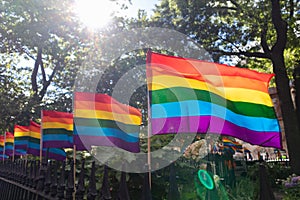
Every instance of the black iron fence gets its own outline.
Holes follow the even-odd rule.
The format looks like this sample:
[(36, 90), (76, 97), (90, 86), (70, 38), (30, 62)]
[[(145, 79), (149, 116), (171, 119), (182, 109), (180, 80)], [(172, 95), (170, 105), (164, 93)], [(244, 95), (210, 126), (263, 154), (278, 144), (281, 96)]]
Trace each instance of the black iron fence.
[[(151, 200), (152, 198), (148, 173), (146, 173), (142, 176), (144, 180), (139, 180), (140, 187), (136, 188), (131, 187), (131, 191), (136, 189), (138, 194), (134, 198), (130, 198), (129, 192), (127, 186), (126, 173), (121, 171), (121, 177), (113, 185), (109, 181), (108, 172), (113, 172), (113, 170), (110, 171), (107, 166), (96, 166), (95, 162), (90, 162), (80, 161), (80, 165), (75, 169), (73, 159), (67, 162), (45, 161), (41, 163), (37, 161), (18, 160), (14, 161), (7, 160), (0, 163), (0, 184), (1, 192), (0, 199), (7, 200), (57, 200), (55, 199), (71, 200), (75, 199), (79, 200), (83, 199), (92, 200), (107, 200), (111, 199), (124, 200), (135, 199), (142, 200)], [(259, 167), (260, 187), (260, 199), (273, 199), (273, 195), (267, 175), (265, 166), (262, 162)], [(171, 200), (180, 199), (178, 188), (176, 182), (176, 175), (173, 164), (170, 165), (168, 199)], [(224, 159), (216, 159), (220, 162), (214, 162), (215, 169), (213, 171), (211, 164), (208, 170), (220, 174), (230, 174), (226, 170), (221, 173), (220, 169), (225, 166)], [(230, 185), (230, 177), (224, 176), (224, 183)]]
[[(40, 161), (34, 161), (18, 160), (13, 162), (9, 160), (5, 161), (0, 163), (0, 177), (1, 199), (6, 200), (48, 200), (63, 199), (67, 200), (80, 199), (85, 199), (92, 200), (99, 199), (103, 200), (110, 199), (116, 199), (125, 200), (129, 199), (128, 190), (126, 183), (126, 174), (122, 171), (118, 192), (115, 197), (111, 194), (108, 179), (108, 170), (106, 166), (104, 166), (102, 183), (100, 189), (97, 188), (96, 168), (94, 161), (88, 171), (85, 167), (85, 163), (83, 160), (81, 163), (80, 171), (77, 176), (76, 186), (74, 183), (74, 177), (77, 173), (74, 173), (74, 164), (71, 159), (68, 163), (64, 162), (44, 162), (40, 165)], [(141, 192), (141, 199), (150, 200), (151, 197), (149, 185), (146, 181)], [(146, 173), (144, 177), (147, 177)]]

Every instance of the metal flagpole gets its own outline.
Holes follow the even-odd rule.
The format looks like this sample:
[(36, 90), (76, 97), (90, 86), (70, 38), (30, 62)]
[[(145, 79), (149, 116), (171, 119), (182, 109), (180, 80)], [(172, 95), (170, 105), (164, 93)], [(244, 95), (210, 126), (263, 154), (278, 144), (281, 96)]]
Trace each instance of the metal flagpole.
[[(149, 174), (149, 180), (150, 190), (151, 188), (151, 132), (150, 123), (149, 123), (150, 121), (148, 117), (148, 146), (147, 159)], [(148, 111), (149, 113), (149, 110)]]
[[(149, 181), (150, 191), (152, 186), (151, 181), (152, 183), (151, 178), (151, 135), (152, 131), (151, 126), (151, 108), (150, 101), (150, 97), (149, 88), (151, 83), (152, 85), (152, 79), (151, 77), (150, 84), (148, 84), (148, 94), (147, 92), (148, 98), (148, 103), (147, 101), (148, 107), (148, 134), (147, 143), (148, 145), (147, 152), (148, 150), (147, 155), (148, 170), (149, 170), (148, 174), (149, 178)], [(151, 49), (149, 49), (147, 53), (147, 57), (146, 68), (150, 67), (149, 66), (149, 60), (152, 58), (149, 56), (151, 52)], [(149, 73), (147, 70), (146, 73)], [(152, 75), (149, 76), (152, 77)]]
[(14, 163), (15, 151), (15, 142), (14, 133), (13, 136), (13, 151), (12, 160)]
[(5, 151), (6, 135), (6, 131), (4, 134), (4, 138), (3, 149), (3, 158), (2, 159), (4, 164)]
[(40, 165), (42, 165), (42, 160), (43, 146), (43, 113), (41, 109), (41, 121), (40, 136), (40, 159), (39, 157), (40, 161)]
[(73, 92), (73, 98), (72, 96), (73, 102), (73, 166), (74, 164), (73, 168), (73, 172), (74, 184), (74, 191), (73, 200), (77, 199), (75, 198), (76, 194), (76, 145), (74, 141), (74, 131), (75, 125), (74, 118), (75, 102), (74, 104), (75, 100), (75, 92)]
[(74, 191), (73, 200), (77, 199), (75, 198), (76, 194), (76, 146), (77, 145), (73, 144), (73, 164), (74, 162), (73, 169), (74, 184)]

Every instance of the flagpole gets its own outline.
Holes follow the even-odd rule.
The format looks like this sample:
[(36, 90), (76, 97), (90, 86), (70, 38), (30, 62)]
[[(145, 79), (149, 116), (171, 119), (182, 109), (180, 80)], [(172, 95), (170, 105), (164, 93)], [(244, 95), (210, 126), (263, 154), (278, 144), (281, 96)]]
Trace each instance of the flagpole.
[(27, 166), (28, 159), (27, 155), (28, 156), (27, 152), (26, 151), (25, 158), (25, 166)]
[(150, 189), (151, 189), (151, 134), (150, 136), (151, 130), (149, 122), (149, 117), (148, 119), (148, 146), (147, 159), (148, 167), (149, 173), (148, 171)]
[(74, 129), (75, 125), (74, 118), (75, 102), (74, 104), (75, 100), (75, 92), (73, 92), (73, 98), (72, 96), (73, 102), (73, 159), (74, 167), (73, 165), (74, 181), (74, 191), (73, 200), (75, 200), (76, 192), (76, 145), (74, 139)]
[(13, 151), (12, 160), (14, 163), (15, 151), (15, 142), (14, 133), (13, 136)]
[(3, 164), (4, 162), (5, 150), (6, 136), (6, 131), (4, 134), (4, 139), (3, 152)]
[(43, 145), (43, 112), (41, 109), (41, 121), (40, 136), (40, 159), (39, 157), (40, 161), (40, 165), (42, 165), (42, 159)]
[(74, 163), (73, 167), (73, 171), (74, 177), (73, 175), (74, 179), (74, 191), (73, 200), (75, 200), (76, 192), (76, 146), (77, 145), (73, 144), (73, 163)]
[[(148, 174), (149, 178), (149, 181), (150, 191), (152, 186), (151, 175), (151, 135), (152, 131), (151, 126), (151, 107), (150, 102), (149, 83), (148, 85), (148, 91), (147, 96), (148, 94), (148, 100), (147, 104), (148, 108), (148, 133), (147, 142), (148, 146), (147, 151), (147, 156), (148, 170), (149, 170)], [(149, 55), (151, 55), (151, 49), (149, 49), (147, 53), (146, 72), (147, 73), (149, 73), (149, 69), (148, 71), (147, 69), (149, 66), (149, 64), (148, 64), (151, 58)], [(152, 84), (152, 80), (151, 78), (150, 84)], [(152, 77), (152, 76), (153, 75), (149, 76)]]

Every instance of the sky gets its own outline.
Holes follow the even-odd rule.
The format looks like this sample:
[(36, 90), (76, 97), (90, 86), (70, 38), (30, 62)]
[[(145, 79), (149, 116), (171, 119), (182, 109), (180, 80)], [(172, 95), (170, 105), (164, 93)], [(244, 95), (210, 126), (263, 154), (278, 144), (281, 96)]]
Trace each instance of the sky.
[(146, 11), (148, 15), (151, 15), (152, 13), (152, 9), (156, 8), (155, 7), (155, 4), (157, 4), (161, 1), (159, 0), (131, 0), (132, 4), (133, 5), (128, 5), (128, 10), (124, 12), (130, 17), (136, 17), (139, 9), (144, 10)]
[[(136, 18), (138, 15), (138, 10), (145, 10), (149, 16), (153, 14), (153, 9), (155, 8), (155, 4), (158, 4), (160, 0), (131, 0), (131, 4), (128, 0), (115, 1), (109, 0), (75, 0), (75, 11), (83, 23), (88, 27), (93, 29), (97, 29), (106, 26), (112, 19), (113, 15), (117, 16), (121, 16), (127, 18)], [(128, 9), (121, 9), (122, 4), (127, 5)]]

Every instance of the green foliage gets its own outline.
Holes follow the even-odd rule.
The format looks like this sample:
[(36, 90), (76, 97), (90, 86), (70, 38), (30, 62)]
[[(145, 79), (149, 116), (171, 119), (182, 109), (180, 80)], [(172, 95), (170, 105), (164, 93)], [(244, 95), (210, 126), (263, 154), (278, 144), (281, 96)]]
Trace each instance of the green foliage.
[(257, 199), (259, 188), (259, 184), (258, 180), (254, 180), (249, 178), (250, 177), (242, 177), (238, 180), (237, 181), (236, 186), (233, 188), (227, 188), (227, 189), (230, 199), (235, 200), (250, 200)]
[(12, 130), (14, 124), (18, 123), (22, 125), (27, 125), (29, 118), (40, 118), (40, 109), (51, 109), (65, 111), (72, 111), (70, 92), (74, 84), (74, 80), (76, 76), (77, 66), (81, 64), (87, 45), (82, 46), (83, 42), (87, 40), (87, 36), (78, 22), (74, 12), (73, 0), (63, 1), (52, 0), (48, 1), (28, 0), (18, 0), (12, 1), (0, 0), (0, 38), (1, 68), (3, 80), (1, 84), (5, 84), (1, 88), (1, 106), (6, 107), (6, 111), (1, 111), (0, 128)]
[(272, 188), (273, 188), (277, 189), (281, 187), (280, 184), (281, 184), (281, 180), (285, 179), (292, 173), (290, 167), (282, 163), (283, 164), (271, 164), (271, 162), (268, 166), (269, 178), (270, 176), (271, 184)]
[[(261, 69), (268, 72), (271, 71), (271, 66), (253, 59), (256, 57), (262, 57), (254, 52), (262, 52), (264, 49), (262, 40), (266, 41), (266, 46), (271, 50), (277, 39), (271, 16), (271, 1), (247, 1), (243, 0), (233, 1), (222, 1), (218, 0), (208, 1), (197, 1), (167, 0), (163, 0), (157, 7), (154, 14), (148, 24), (155, 26), (164, 27), (174, 29), (187, 35), (212, 54), (215, 61), (231, 63), (237, 65), (246, 65), (251, 68)], [(300, 8), (299, 1), (289, 1), (281, 2), (283, 19), (287, 21), (289, 25), (288, 34), (287, 48), (289, 52), (286, 58), (291, 61), (286, 62), (287, 68), (294, 68), (294, 62), (297, 58), (299, 53), (294, 52), (299, 50), (299, 27), (297, 23), (299, 16), (298, 12)]]
[(294, 187), (282, 189), (282, 191), (284, 195), (283, 196), (283, 200), (296, 200), (300, 199), (300, 188), (299, 186), (295, 186), (297, 187)]
[(0, 111), (1, 115), (0, 124), (0, 130), (2, 134), (6, 131), (12, 131), (13, 129), (14, 122), (16, 118), (24, 119), (19, 122), (21, 123), (25, 123), (25, 119), (29, 118), (28, 113), (19, 113), (25, 107), (27, 103), (29, 98), (29, 94), (25, 92), (27, 88), (26, 85), (26, 78), (25, 80), (21, 78), (18, 80), (15, 79), (13, 71), (19, 72), (23, 69), (18, 69), (12, 65), (8, 68), (6, 64), (6, 66), (0, 66), (1, 73), (0, 78)]

